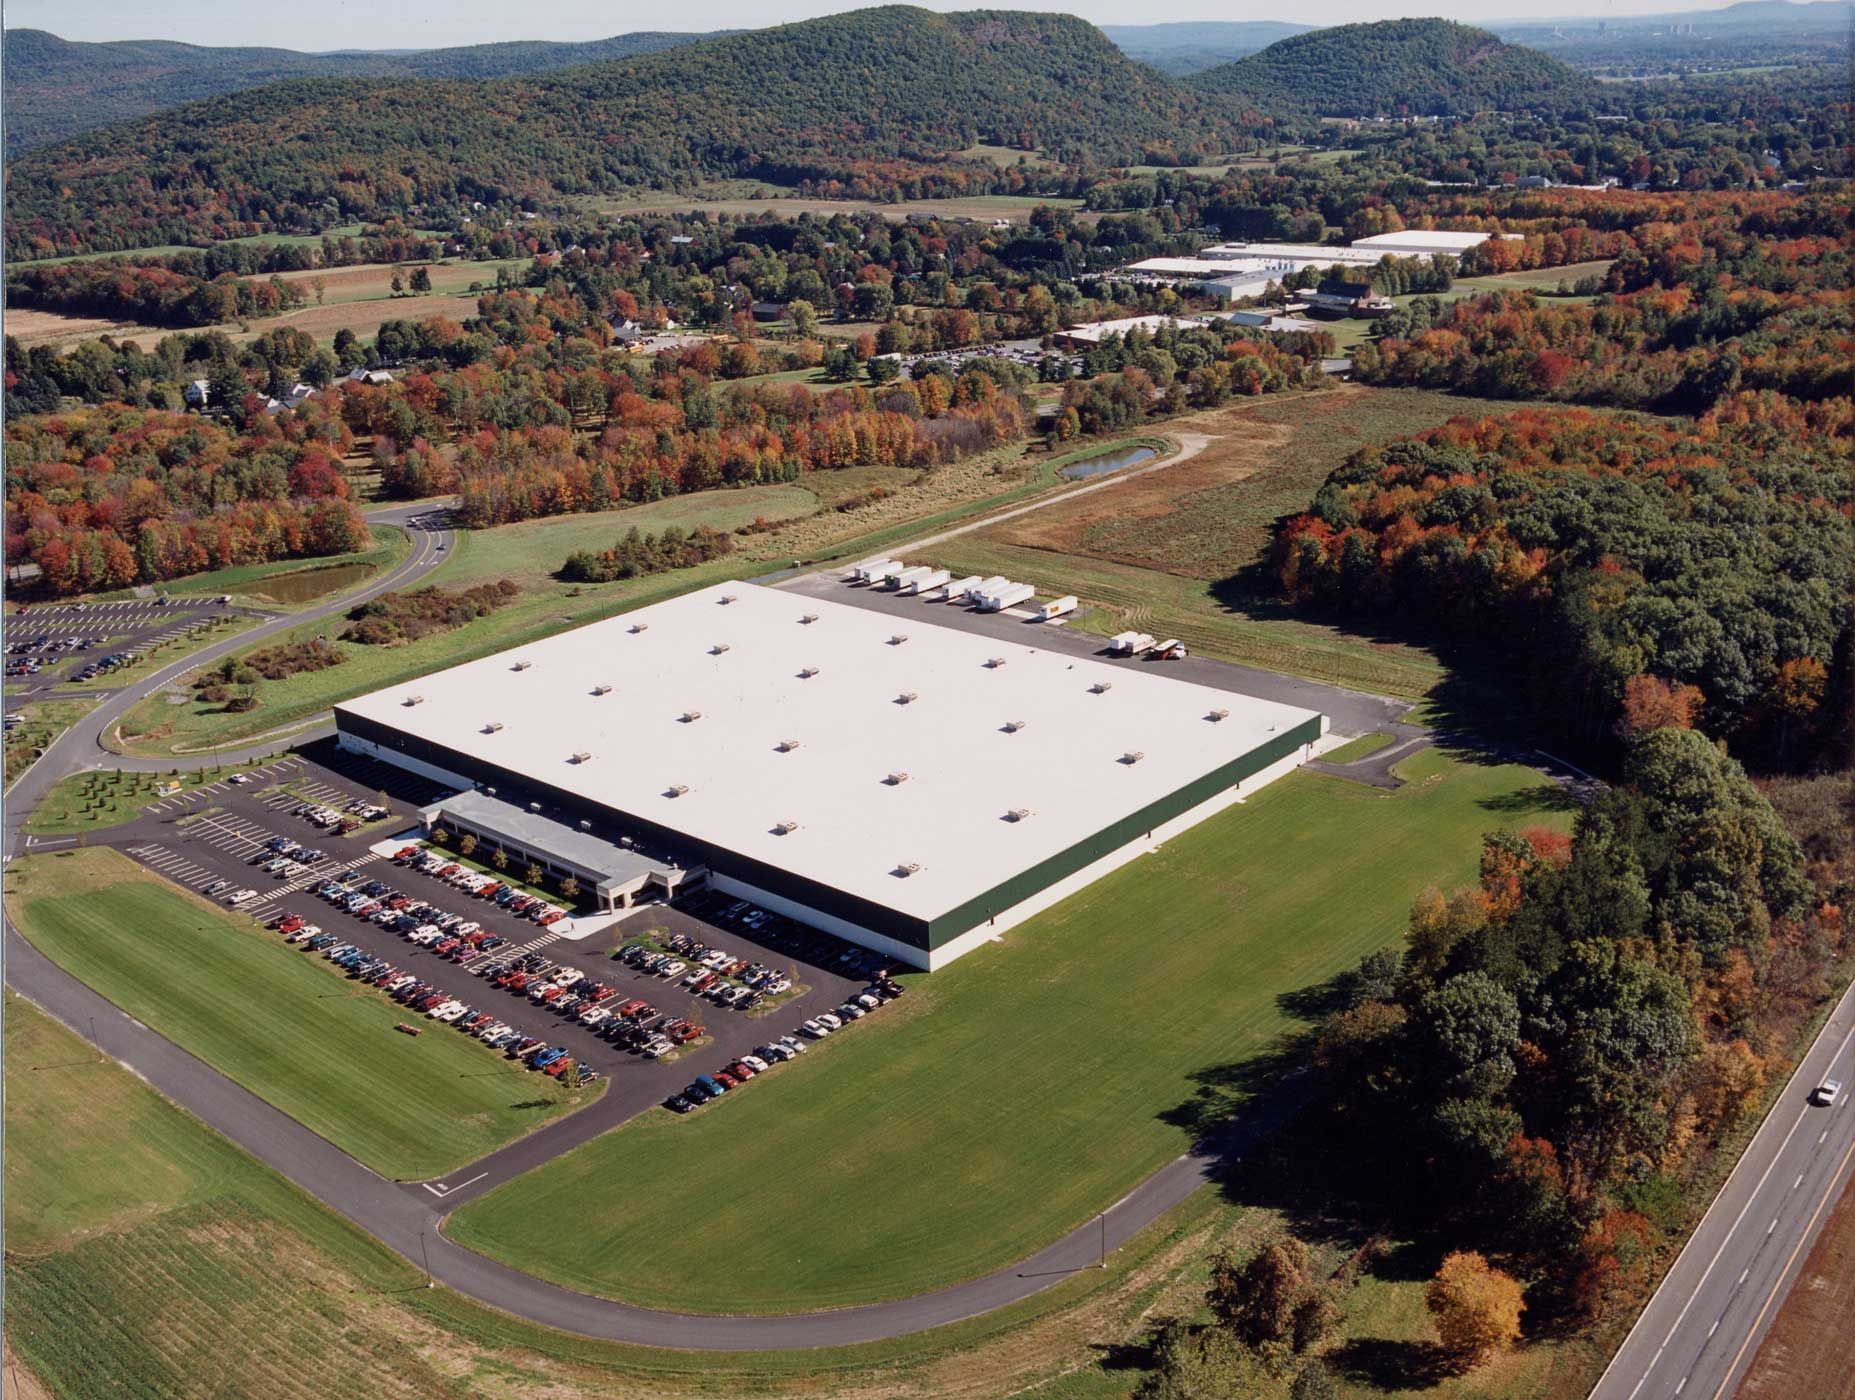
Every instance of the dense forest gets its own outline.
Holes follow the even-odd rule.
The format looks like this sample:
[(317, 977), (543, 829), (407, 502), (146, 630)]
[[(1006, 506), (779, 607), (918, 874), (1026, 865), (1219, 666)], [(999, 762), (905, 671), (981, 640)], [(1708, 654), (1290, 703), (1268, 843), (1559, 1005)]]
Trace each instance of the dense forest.
[(37, 29), (7, 29), (3, 57), (8, 76), (5, 97), (6, 152), (9, 156), (102, 126), (194, 101), (299, 77), (422, 78), (487, 78), (539, 72), (657, 52), (707, 35), (641, 32), (585, 43), (512, 42), (402, 53), (309, 53), (270, 48), (208, 47), (165, 41), (72, 42)]
[(1726, 400), (1700, 420), (1660, 420), (1583, 410), (1530, 410), (1477, 422), (1459, 420), (1411, 439), (1364, 448), (1331, 474), (1309, 510), (1279, 527), (1274, 564), (1286, 595), (1334, 614), (1388, 620), (1404, 631), (1472, 644), (1512, 670), (1512, 691), (1542, 732), (1591, 752), (1630, 735), (1650, 712), (1672, 709), (1765, 768), (1805, 765), (1848, 736), (1852, 637), (1848, 585), (1855, 572), (1855, 486), (1847, 470), (1854, 419), (1847, 399), (1807, 406), (1766, 393)]
[(1454, 116), (1486, 111), (1556, 110), (1607, 106), (1596, 83), (1558, 61), (1528, 49), (1505, 44), (1485, 30), (1438, 19), (1409, 19), (1320, 29), (1282, 40), (1255, 54), (1195, 75), (1191, 83), (1205, 92), (1273, 114), (1306, 113), (1333, 116)]
[[(1559, 304), (1529, 293), (1499, 292), (1447, 303), (1421, 297), (1385, 320), (1378, 341), (1360, 346), (1354, 369), (1365, 382), (1443, 387), (1492, 396), (1540, 398), (1697, 414), (1738, 390), (1773, 392), (1808, 401), (1849, 394), (1849, 346), (1855, 334), (1855, 290), (1847, 241), (1852, 209), (1846, 191), (1798, 200), (1768, 195), (1694, 198), (1672, 209), (1666, 200), (1611, 199), (1602, 208), (1583, 204), (1578, 222), (1516, 240), (1490, 241), (1463, 260), (1464, 274), (1499, 272), (1513, 267), (1562, 265), (1594, 250), (1616, 259), (1592, 288), (1602, 293), (1586, 304)], [(1629, 224), (1621, 244), (1585, 219)]]

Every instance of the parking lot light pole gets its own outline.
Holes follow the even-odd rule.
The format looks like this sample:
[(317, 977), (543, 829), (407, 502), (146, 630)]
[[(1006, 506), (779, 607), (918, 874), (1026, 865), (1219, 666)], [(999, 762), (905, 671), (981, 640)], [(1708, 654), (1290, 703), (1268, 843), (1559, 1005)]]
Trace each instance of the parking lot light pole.
[(1105, 1270), (1106, 1266), (1105, 1254), (1106, 1250), (1105, 1241), (1105, 1231), (1106, 1215), (1105, 1211), (1099, 1215), (1100, 1229), (1100, 1255), (1098, 1267)]
[(422, 1264), (427, 1275), (426, 1287), (429, 1289), (435, 1287), (435, 1282), (430, 1272), (426, 1241), (426, 1232), (422, 1230), (420, 1234)]

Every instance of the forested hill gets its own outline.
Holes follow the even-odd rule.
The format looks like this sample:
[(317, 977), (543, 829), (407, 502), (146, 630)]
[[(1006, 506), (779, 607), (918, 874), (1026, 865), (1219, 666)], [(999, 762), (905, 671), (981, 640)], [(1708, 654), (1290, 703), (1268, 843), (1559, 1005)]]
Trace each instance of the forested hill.
[(1527, 48), (1507, 44), (1485, 30), (1434, 18), (1329, 27), (1284, 40), (1252, 56), (1202, 72), (1190, 80), (1201, 90), (1277, 113), (1308, 112), (1334, 116), (1453, 115), (1488, 110), (1554, 109), (1591, 104), (1600, 98), (1599, 86), (1563, 63)]
[(855, 192), (859, 182), (937, 193), (946, 157), (982, 140), (1042, 151), (1059, 161), (1129, 162), (1150, 151), (1226, 150), (1235, 117), (1229, 108), (1128, 59), (1091, 25), (1070, 16), (994, 11), (949, 14), (891, 6), (711, 39), (641, 58), (488, 82), (298, 80), (193, 104), (24, 154), (9, 166), (8, 257), (118, 249), (274, 230), (305, 231), (402, 212), (440, 218), (465, 203), (680, 185), (705, 177), (743, 175)]
[(6, 151), (9, 155), (179, 104), (300, 77), (366, 77), (487, 78), (537, 72), (652, 53), (710, 35), (642, 31), (585, 43), (511, 42), (403, 53), (358, 52), (308, 53), (272, 48), (199, 46), (163, 41), (73, 42), (39, 29), (8, 29), (4, 37)]

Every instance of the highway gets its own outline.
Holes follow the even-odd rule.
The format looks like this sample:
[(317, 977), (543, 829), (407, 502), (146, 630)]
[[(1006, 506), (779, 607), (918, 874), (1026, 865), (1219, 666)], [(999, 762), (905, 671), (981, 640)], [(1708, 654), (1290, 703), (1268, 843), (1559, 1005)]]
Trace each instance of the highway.
[[(1846, 991), (1709, 1210), (1591, 1394), (1593, 1400), (1718, 1400), (1733, 1394), (1855, 1167), (1855, 1109), (1850, 1108), (1850, 1086), (1855, 1084), (1855, 986)], [(1809, 1091), (1828, 1078), (1844, 1085), (1832, 1106), (1811, 1104)]]

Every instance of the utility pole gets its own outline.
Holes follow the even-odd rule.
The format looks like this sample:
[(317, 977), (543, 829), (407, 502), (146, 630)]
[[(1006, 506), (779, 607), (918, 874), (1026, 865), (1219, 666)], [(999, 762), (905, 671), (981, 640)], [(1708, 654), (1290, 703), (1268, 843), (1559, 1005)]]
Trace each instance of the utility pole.
[(432, 1277), (429, 1267), (429, 1261), (426, 1244), (426, 1232), (422, 1230), (420, 1236), (422, 1264), (427, 1275), (426, 1287), (429, 1289), (435, 1287), (435, 1282)]
[(89, 1017), (90, 1037), (98, 1052), (98, 1062), (102, 1063), (105, 1057), (97, 1033), (94, 1017)]
[(1100, 1230), (1100, 1255), (1098, 1267), (1105, 1270), (1106, 1266), (1105, 1254), (1106, 1250), (1105, 1235), (1106, 1214), (1104, 1210), (1099, 1216)]

